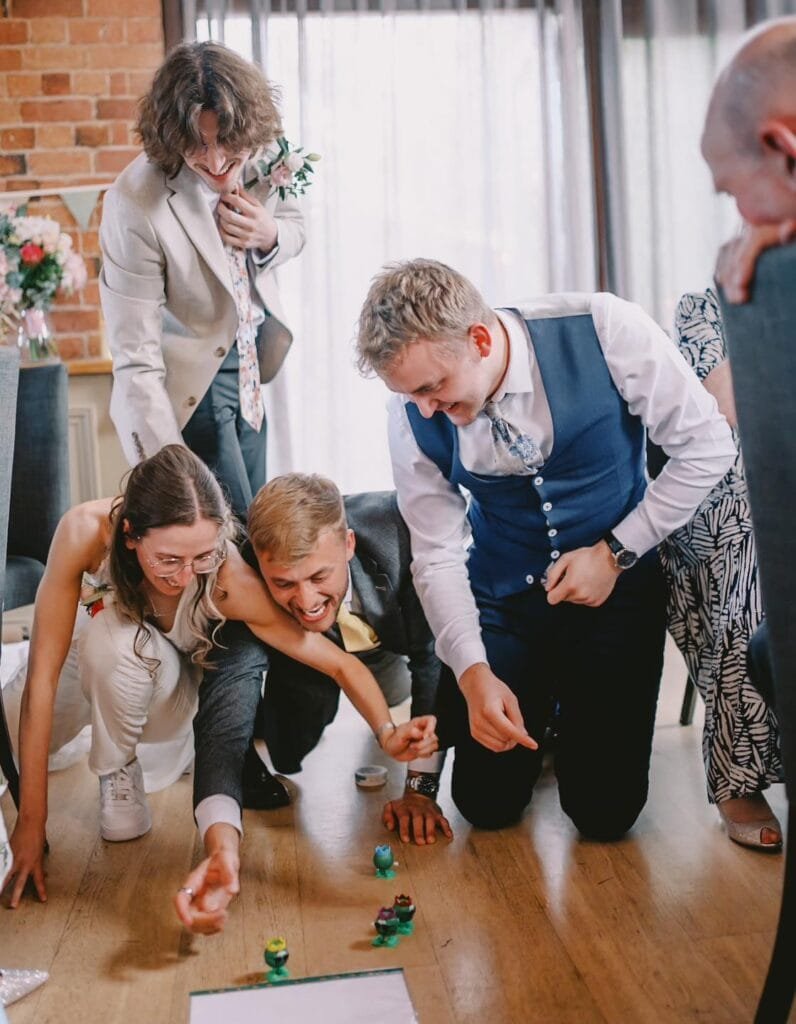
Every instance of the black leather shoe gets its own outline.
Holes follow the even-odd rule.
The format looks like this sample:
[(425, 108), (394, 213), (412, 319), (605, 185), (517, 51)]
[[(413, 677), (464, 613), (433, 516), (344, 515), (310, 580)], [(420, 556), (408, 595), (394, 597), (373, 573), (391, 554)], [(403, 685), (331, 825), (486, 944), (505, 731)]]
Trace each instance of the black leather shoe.
[(245, 754), (242, 781), (242, 806), (247, 809), (270, 810), (290, 805), (290, 796), (284, 784), (272, 775), (255, 750), (251, 742)]

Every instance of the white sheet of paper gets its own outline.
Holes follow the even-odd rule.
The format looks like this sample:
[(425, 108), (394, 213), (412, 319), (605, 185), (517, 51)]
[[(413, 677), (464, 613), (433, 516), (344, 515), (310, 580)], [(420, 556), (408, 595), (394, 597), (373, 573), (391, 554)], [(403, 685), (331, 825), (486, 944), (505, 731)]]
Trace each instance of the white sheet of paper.
[(306, 1024), (314, 1019), (328, 1024), (417, 1024), (417, 1019), (401, 969), (292, 981), (249, 988), (190, 994), (190, 1024), (266, 1024)]

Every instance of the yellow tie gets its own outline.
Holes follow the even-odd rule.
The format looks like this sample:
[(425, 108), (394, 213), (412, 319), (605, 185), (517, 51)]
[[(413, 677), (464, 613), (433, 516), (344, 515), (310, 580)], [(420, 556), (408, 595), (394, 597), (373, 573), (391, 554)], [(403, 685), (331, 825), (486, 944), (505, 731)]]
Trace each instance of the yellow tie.
[(337, 617), (337, 622), (345, 650), (349, 653), (361, 653), (377, 648), (380, 644), (377, 634), (365, 620), (351, 612), (343, 601), (340, 606)]

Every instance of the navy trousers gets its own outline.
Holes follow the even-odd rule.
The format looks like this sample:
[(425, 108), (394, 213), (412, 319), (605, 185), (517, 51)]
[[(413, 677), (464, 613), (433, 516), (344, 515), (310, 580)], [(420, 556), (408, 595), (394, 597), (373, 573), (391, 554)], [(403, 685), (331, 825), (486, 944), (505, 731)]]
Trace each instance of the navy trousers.
[(249, 505), (257, 491), (266, 483), (266, 446), (267, 432), (265, 419), (258, 433), (243, 418), (240, 413), (237, 346), (233, 345), (205, 395), (183, 430), (183, 438), (187, 446), (207, 464), (221, 484), (236, 516), (245, 523)]
[[(475, 591), (490, 669), (517, 695), (527, 731), (540, 743), (556, 706), (555, 768), (562, 808), (585, 837), (601, 840), (618, 839), (632, 826), (647, 800), (650, 756), (665, 637), (665, 590), (655, 550), (619, 576), (613, 595), (598, 609), (567, 603), (551, 607), (541, 586), (500, 600)], [(542, 752), (519, 747), (500, 754), (488, 750), (470, 736), (466, 704), (449, 670), (441, 681), (437, 708), (441, 744), (456, 746), (451, 789), (455, 805), (469, 822), (483, 828), (501, 828), (517, 821), (530, 801), (542, 766)]]

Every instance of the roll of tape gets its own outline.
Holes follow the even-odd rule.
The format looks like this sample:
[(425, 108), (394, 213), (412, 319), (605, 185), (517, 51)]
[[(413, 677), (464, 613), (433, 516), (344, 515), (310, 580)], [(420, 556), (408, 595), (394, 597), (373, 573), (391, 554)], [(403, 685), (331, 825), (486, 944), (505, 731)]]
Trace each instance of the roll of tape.
[(385, 767), (377, 765), (367, 765), (359, 767), (355, 771), (355, 781), (358, 787), (366, 789), (374, 788), (379, 788), (385, 784), (387, 780), (388, 773)]

